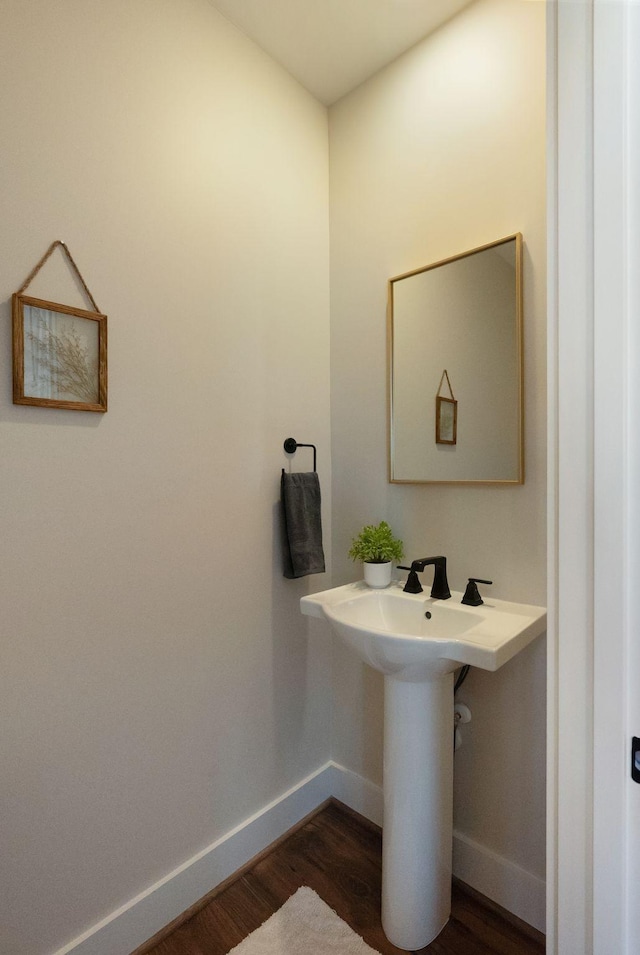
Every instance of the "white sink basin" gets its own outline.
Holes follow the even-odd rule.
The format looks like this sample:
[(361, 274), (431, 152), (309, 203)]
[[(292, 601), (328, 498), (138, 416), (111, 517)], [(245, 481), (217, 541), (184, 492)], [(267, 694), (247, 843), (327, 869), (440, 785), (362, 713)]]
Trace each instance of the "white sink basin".
[(418, 595), (403, 593), (403, 582), (395, 582), (386, 590), (372, 590), (363, 582), (357, 582), (301, 598), (301, 613), (327, 619), (343, 641), (367, 663), (376, 669), (403, 681), (416, 682), (453, 671), (464, 663), (494, 672), (546, 630), (546, 608), (483, 597), (484, 603), (476, 608), (461, 604), (462, 593), (454, 592), (448, 601), (436, 600), (428, 596), (428, 590)]

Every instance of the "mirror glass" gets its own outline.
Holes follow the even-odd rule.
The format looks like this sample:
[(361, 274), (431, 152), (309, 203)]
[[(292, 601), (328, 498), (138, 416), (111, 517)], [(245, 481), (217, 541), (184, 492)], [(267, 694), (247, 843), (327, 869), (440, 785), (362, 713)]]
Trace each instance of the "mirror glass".
[(389, 280), (389, 479), (392, 483), (523, 484), (522, 333), (522, 237), (519, 233)]

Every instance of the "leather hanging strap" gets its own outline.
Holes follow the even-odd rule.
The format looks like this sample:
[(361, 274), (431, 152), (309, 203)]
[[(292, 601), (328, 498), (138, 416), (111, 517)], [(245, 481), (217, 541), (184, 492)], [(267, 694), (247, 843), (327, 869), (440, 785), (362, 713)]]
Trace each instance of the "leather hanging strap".
[(446, 378), (446, 382), (449, 389), (452, 400), (455, 400), (448, 374), (445, 368), (441, 377), (436, 397), (441, 397), (440, 393), (442, 388), (444, 379)]

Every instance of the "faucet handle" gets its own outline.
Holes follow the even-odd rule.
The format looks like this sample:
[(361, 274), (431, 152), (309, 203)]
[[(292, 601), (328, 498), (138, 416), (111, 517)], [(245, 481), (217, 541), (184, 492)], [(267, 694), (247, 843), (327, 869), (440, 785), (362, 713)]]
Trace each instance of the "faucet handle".
[(397, 569), (409, 571), (409, 575), (405, 584), (404, 592), (416, 594), (421, 593), (423, 589), (419, 580), (416, 569), (413, 566), (409, 567), (397, 565)]
[(465, 605), (478, 606), (484, 603), (478, 590), (477, 585), (479, 583), (487, 585), (492, 585), (493, 581), (477, 578), (468, 578), (468, 583), (463, 597), (461, 603)]

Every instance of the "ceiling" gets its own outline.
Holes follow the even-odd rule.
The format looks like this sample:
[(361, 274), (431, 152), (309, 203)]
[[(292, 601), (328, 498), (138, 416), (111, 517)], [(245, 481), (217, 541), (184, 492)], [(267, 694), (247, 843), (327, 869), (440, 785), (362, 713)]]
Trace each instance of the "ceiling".
[(210, 0), (219, 11), (279, 63), (322, 103), (330, 105), (417, 43), (468, 4), (472, 0)]

